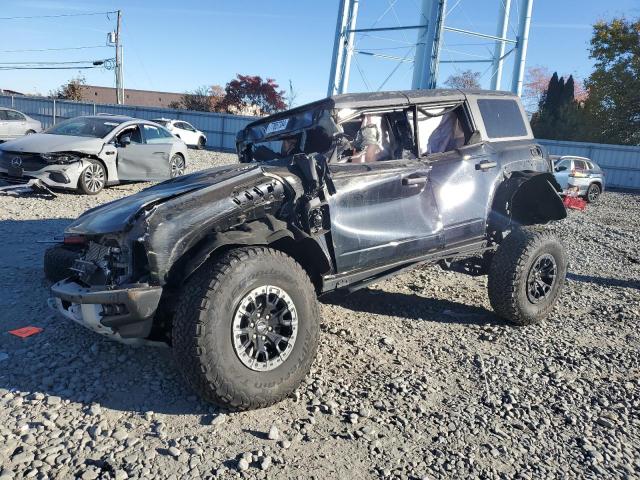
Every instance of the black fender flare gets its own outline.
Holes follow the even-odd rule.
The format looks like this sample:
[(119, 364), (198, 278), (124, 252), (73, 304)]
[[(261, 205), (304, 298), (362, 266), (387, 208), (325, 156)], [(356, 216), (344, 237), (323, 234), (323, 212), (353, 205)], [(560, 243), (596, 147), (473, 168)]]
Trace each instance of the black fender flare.
[(489, 217), (488, 232), (499, 232), (515, 226), (521, 226), (547, 223), (551, 221), (564, 219), (568, 214), (560, 196), (561, 188), (553, 175), (548, 172), (538, 172), (527, 171), (523, 172), (514, 172), (500, 184), (495, 193)]
[[(231, 248), (243, 246), (273, 246), (283, 251), (291, 256), (305, 268), (311, 276), (319, 271), (323, 272), (329, 270), (332, 266), (331, 261), (322, 248), (314, 239), (301, 230), (270, 215), (263, 218), (243, 225), (236, 229), (217, 233), (207, 236), (190, 250), (179, 260), (173, 266), (169, 274), (170, 283), (182, 283), (187, 279), (211, 257), (221, 251)], [(300, 254), (301, 250), (312, 256), (312, 261), (308, 262)]]

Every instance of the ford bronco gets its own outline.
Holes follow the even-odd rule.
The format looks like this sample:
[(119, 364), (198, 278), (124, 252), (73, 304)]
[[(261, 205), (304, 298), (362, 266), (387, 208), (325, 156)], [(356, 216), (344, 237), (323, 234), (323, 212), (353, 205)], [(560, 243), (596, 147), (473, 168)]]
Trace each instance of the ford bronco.
[(50, 306), (66, 317), (108, 337), (125, 342), (160, 342), (170, 345), (187, 382), (206, 400), (236, 409), (258, 408), (277, 402), (293, 392), (308, 373), (317, 351), (320, 317), (317, 297), (336, 290), (351, 292), (414, 267), (430, 263), (471, 275), (488, 274), (488, 298), (496, 314), (520, 326), (541, 321), (551, 312), (565, 278), (567, 261), (562, 244), (542, 224), (566, 218), (550, 158), (534, 139), (519, 98), (499, 91), (422, 90), (338, 95), (254, 121), (236, 135), (240, 163), (178, 177), (85, 212), (65, 230), (64, 241), (45, 254), (46, 276), (57, 281), (51, 288)]

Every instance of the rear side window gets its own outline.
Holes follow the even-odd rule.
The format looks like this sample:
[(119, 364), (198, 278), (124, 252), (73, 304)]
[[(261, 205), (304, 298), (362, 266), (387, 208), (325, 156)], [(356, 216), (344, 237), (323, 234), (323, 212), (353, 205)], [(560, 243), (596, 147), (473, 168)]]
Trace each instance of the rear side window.
[(21, 114), (17, 112), (9, 110), (6, 111), (7, 119), (7, 120), (20, 121), (24, 121), (25, 117)]
[(7, 112), (8, 111), (4, 110), (0, 109), (0, 120), (6, 120), (8, 119)]
[(522, 137), (528, 134), (520, 109), (516, 101), (504, 99), (479, 99), (477, 102), (489, 138)]

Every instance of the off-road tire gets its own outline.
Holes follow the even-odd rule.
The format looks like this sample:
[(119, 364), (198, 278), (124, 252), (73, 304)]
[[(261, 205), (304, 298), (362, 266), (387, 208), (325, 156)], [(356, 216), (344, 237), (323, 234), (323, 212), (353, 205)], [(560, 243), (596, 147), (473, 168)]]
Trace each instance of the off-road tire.
[(601, 192), (601, 187), (596, 183), (591, 183), (589, 186), (585, 195), (585, 200), (589, 203), (596, 203), (598, 200), (600, 196)]
[[(501, 317), (517, 325), (526, 325), (538, 323), (548, 316), (554, 306), (565, 279), (567, 267), (567, 257), (563, 246), (559, 240), (550, 232), (540, 228), (527, 228), (514, 229), (502, 242), (498, 248), (490, 266), (488, 278), (488, 292), (491, 305), (494, 311)], [(539, 303), (532, 303), (527, 293), (527, 283), (529, 274), (534, 264), (542, 255), (551, 255), (555, 261), (556, 267), (556, 276), (549, 292)]]
[(71, 274), (70, 268), (76, 259), (80, 256), (81, 252), (80, 248), (64, 245), (56, 245), (46, 250), (44, 256), (44, 269), (45, 277), (52, 282), (57, 282), (70, 276)]
[[(307, 375), (316, 354), (319, 334), (320, 315), (315, 291), (307, 274), (299, 264), (282, 252), (264, 247), (245, 247), (232, 250), (210, 260), (197, 270), (183, 286), (172, 325), (172, 347), (176, 361), (188, 383), (204, 400), (235, 410), (261, 408), (278, 402), (293, 392)], [(297, 336), (291, 352), (283, 363), (270, 371), (253, 371), (243, 364), (237, 354), (232, 341), (232, 321), (239, 302), (250, 291), (262, 285), (275, 285), (287, 291), (296, 306), (298, 322)]]
[[(103, 190), (107, 180), (107, 173), (105, 168), (103, 164), (97, 160), (91, 159), (85, 159), (91, 164), (84, 168), (80, 174), (78, 181), (78, 190), (82, 193), (89, 195), (95, 195)], [(94, 169), (98, 172), (102, 172), (102, 181), (100, 187), (94, 190), (90, 186), (86, 181), (86, 177), (85, 173), (90, 169)]]

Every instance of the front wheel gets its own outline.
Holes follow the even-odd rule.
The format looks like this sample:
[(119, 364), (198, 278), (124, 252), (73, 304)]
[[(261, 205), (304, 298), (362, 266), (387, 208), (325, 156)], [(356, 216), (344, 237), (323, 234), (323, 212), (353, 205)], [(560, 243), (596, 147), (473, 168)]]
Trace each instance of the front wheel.
[(198, 150), (203, 150), (205, 147), (206, 142), (203, 136), (198, 139), (198, 141), (196, 146)]
[(503, 240), (491, 262), (488, 279), (488, 292), (491, 306), (498, 315), (515, 324), (524, 325), (537, 323), (546, 318), (553, 308), (565, 280), (567, 265), (566, 253), (560, 241), (550, 232), (528, 228), (520, 228), (514, 230)]
[(248, 247), (232, 250), (202, 266), (184, 285), (173, 322), (172, 343), (175, 358), (187, 381), (206, 401), (239, 410), (265, 407), (281, 400), (293, 392), (309, 372), (317, 350), (320, 316), (314, 288), (307, 274), (298, 263), (282, 252), (264, 247)]
[(104, 188), (106, 180), (106, 174), (105, 169), (101, 163), (95, 160), (88, 159), (89, 164), (81, 173), (78, 182), (78, 187), (81, 192), (88, 195), (95, 195), (101, 191)]
[(172, 178), (180, 176), (184, 174), (186, 166), (184, 158), (180, 154), (176, 154), (171, 158), (169, 167), (170, 169), (170, 177)]

